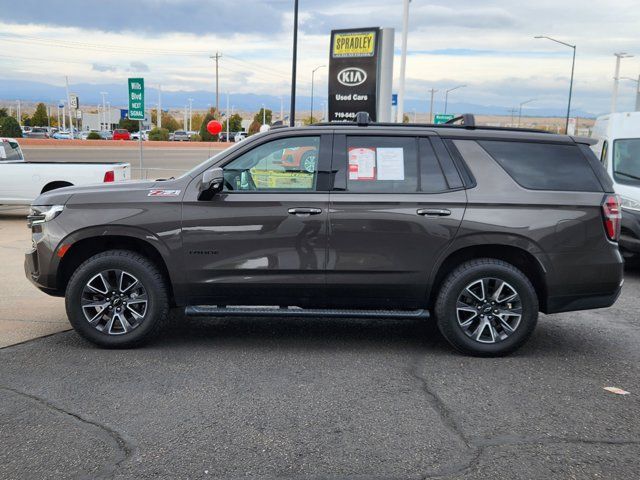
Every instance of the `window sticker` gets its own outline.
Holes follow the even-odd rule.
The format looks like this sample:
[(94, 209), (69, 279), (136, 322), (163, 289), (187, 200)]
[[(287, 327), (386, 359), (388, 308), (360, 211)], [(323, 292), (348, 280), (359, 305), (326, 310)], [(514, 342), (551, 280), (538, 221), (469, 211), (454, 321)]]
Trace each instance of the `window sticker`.
[(403, 181), (405, 179), (404, 172), (404, 152), (403, 148), (377, 148), (377, 180), (399, 180)]
[(349, 148), (349, 180), (360, 181), (372, 181), (376, 179), (376, 151), (372, 148), (361, 148), (355, 147), (353, 148)]
[(0, 159), (6, 159), (7, 157), (6, 151), (3, 145), (0, 145)]

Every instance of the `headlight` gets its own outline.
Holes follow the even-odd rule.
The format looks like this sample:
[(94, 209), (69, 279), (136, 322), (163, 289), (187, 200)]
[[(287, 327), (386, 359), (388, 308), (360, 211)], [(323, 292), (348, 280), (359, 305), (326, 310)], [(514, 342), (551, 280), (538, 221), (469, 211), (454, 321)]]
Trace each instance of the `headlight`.
[(56, 205), (52, 206), (32, 206), (30, 213), (27, 217), (28, 228), (34, 225), (42, 224), (51, 220), (55, 218), (63, 211), (64, 207), (63, 205)]
[(640, 202), (636, 200), (631, 199), (627, 197), (621, 196), (621, 205), (623, 209), (631, 210), (636, 211), (640, 211)]

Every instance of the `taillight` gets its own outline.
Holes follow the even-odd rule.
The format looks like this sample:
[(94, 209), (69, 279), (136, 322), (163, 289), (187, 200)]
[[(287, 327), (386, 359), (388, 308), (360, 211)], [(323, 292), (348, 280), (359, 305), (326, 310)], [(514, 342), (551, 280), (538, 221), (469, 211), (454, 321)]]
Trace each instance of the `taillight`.
[(114, 182), (115, 180), (115, 175), (114, 171), (107, 171), (104, 176), (104, 178), (103, 182)]
[(602, 206), (604, 226), (608, 239), (612, 241), (617, 241), (620, 235), (621, 223), (621, 213), (620, 198), (616, 195), (607, 195), (604, 200)]

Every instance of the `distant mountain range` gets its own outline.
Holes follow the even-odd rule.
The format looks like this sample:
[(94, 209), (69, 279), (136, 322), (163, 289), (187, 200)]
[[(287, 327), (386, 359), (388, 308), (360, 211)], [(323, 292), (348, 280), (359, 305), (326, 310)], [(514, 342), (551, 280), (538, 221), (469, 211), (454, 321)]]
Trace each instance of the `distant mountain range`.
[[(36, 102), (55, 103), (65, 98), (65, 88), (40, 82), (0, 79), (0, 101), (13, 102), (18, 99), (24, 102)], [(122, 84), (93, 84), (83, 83), (70, 85), (70, 91), (78, 95), (81, 105), (95, 105), (102, 102), (101, 91), (109, 92), (107, 98), (113, 108), (127, 108), (127, 86), (124, 81)], [(215, 94), (210, 91), (162, 91), (162, 109), (183, 109), (188, 103), (188, 99), (193, 98), (193, 109), (204, 109), (215, 103)], [(257, 111), (264, 105), (275, 112), (280, 112), (281, 97), (275, 95), (235, 94), (231, 93), (230, 103), (238, 111)], [(509, 108), (502, 106), (449, 102), (448, 111), (490, 115), (508, 115)], [(563, 109), (526, 108), (526, 116), (564, 116), (567, 111)], [(427, 100), (405, 99), (405, 112), (410, 115), (414, 110), (422, 113), (426, 112)], [(311, 96), (297, 96), (296, 105), (298, 112), (309, 111), (311, 106)], [(156, 105), (158, 98), (157, 88), (146, 87), (146, 106), (150, 108)], [(594, 113), (573, 109), (572, 114), (581, 117), (595, 117)], [(319, 114), (324, 99), (317, 96), (314, 100), (314, 110)], [(434, 113), (443, 111), (443, 102), (435, 101), (434, 106)], [(224, 111), (226, 104), (226, 94), (220, 94), (220, 108)], [(284, 110), (288, 110), (289, 98), (287, 95), (284, 99)]]

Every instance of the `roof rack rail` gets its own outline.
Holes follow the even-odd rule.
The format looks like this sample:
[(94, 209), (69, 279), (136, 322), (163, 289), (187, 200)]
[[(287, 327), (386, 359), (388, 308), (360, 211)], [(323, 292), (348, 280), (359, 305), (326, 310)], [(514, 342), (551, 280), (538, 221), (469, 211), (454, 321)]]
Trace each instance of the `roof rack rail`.
[(498, 131), (514, 131), (534, 133), (543, 133), (550, 134), (551, 132), (538, 129), (514, 127), (505, 127), (477, 125), (473, 114), (468, 113), (455, 117), (443, 124), (421, 123), (404, 123), (382, 122), (372, 122), (367, 112), (358, 112), (353, 121), (332, 121), (315, 123), (309, 126), (313, 127), (332, 126), (330, 127), (350, 126), (355, 126), (362, 127), (371, 126), (421, 128), (439, 128), (472, 129)]

